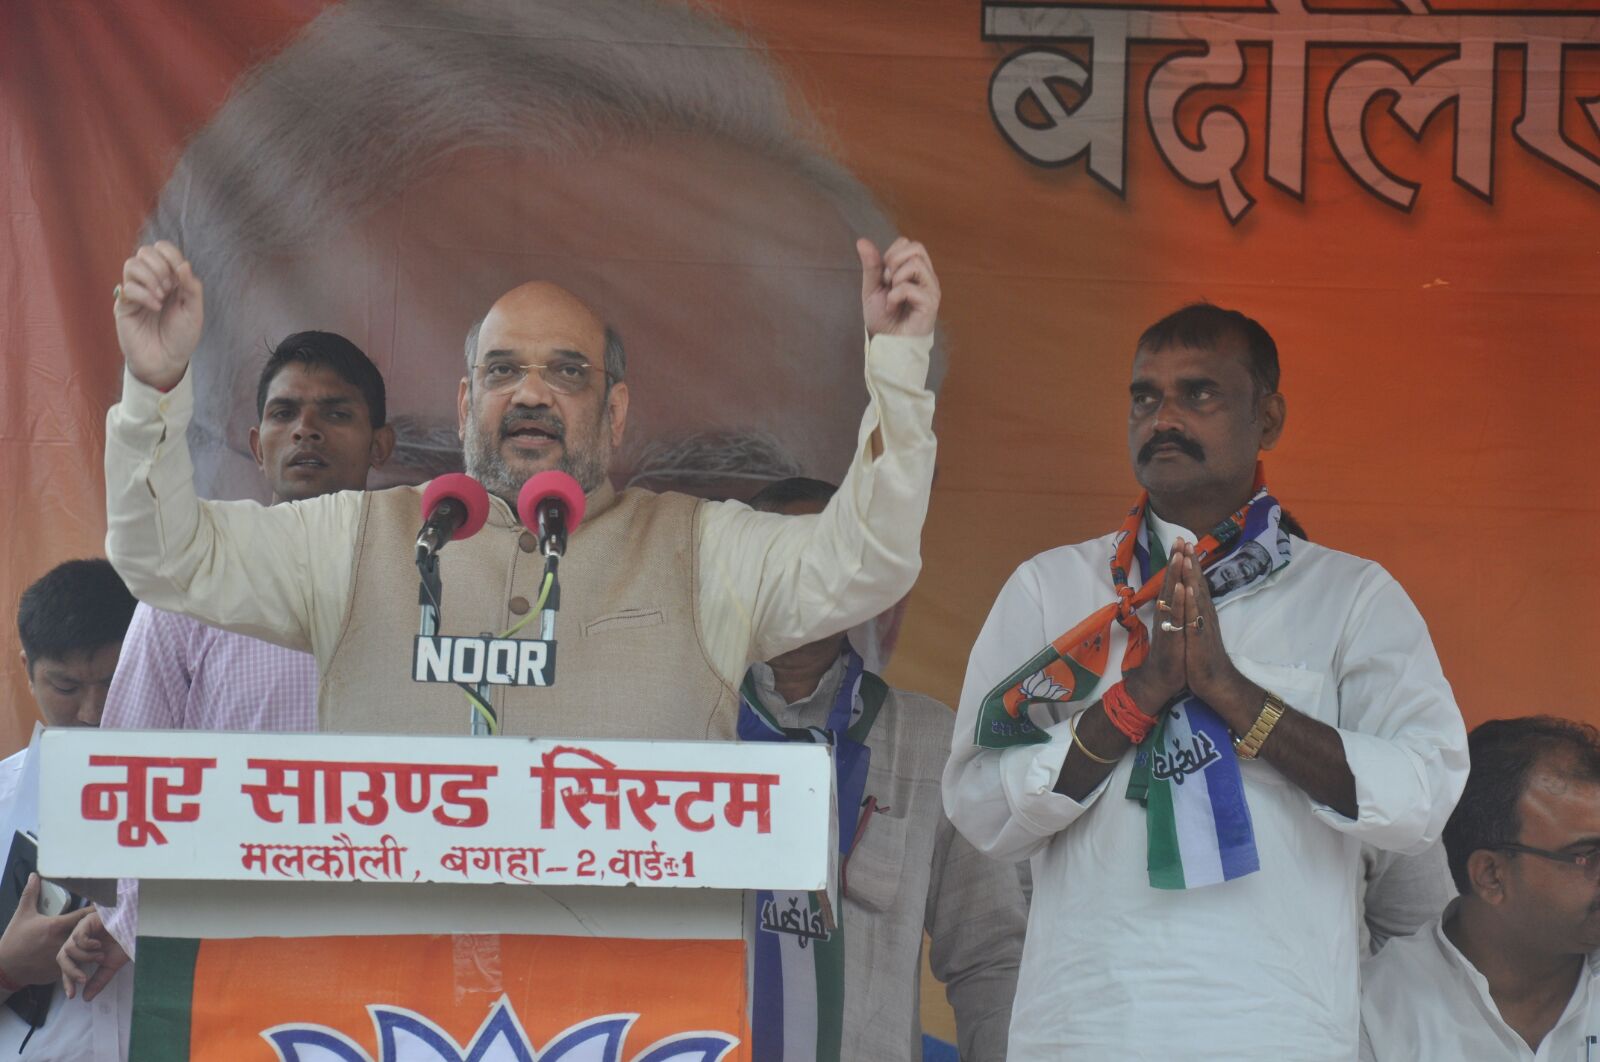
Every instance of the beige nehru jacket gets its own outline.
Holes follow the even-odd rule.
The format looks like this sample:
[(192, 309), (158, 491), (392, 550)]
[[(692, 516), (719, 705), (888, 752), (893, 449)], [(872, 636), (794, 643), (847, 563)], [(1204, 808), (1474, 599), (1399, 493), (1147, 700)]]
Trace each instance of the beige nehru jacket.
[[(851, 466), (829, 508), (813, 518), (756, 513), (743, 505), (604, 488), (590, 498), (595, 514), (572, 537), (562, 571), (556, 689), (511, 695), (506, 701), (507, 732), (593, 736), (721, 737), (732, 735), (731, 694), (748, 665), (875, 616), (908, 592), (920, 567), (919, 542), (934, 462), (933, 396), (925, 387), (930, 340), (878, 336), (867, 345), (866, 381), (869, 398)], [(107, 420), (107, 554), (136, 596), (150, 604), (315, 655), (324, 677), (319, 714), (334, 729), (462, 733), (467, 728), (465, 699), (410, 682), (410, 643), (418, 621), (410, 541), (420, 520), (415, 489), (344, 493), (275, 506), (197, 500), (185, 438), (194, 399), (189, 376), (165, 395), (129, 377)], [(493, 498), (491, 524), (475, 539), (445, 549), (445, 633), (500, 632), (512, 622), (511, 597), (536, 598), (533, 556), (521, 552), (510, 511)], [(673, 705), (671, 721), (642, 722), (640, 704)], [(629, 662), (641, 653), (649, 660), (670, 655), (672, 668)], [(477, 551), (485, 557), (482, 569), (456, 569)], [(879, 431), (883, 450), (874, 458), (870, 438)], [(679, 577), (651, 569), (665, 562)]]
[[(561, 600), (556, 629), (556, 682), (551, 688), (491, 686), (491, 695), (505, 735), (733, 739), (736, 693), (721, 680), (708, 660), (698, 631), (693, 526), (698, 499), (631, 489), (619, 497), (608, 484), (596, 491), (560, 565)], [(414, 550), (420, 490), (409, 488), (369, 494), (364, 508), (347, 623), (321, 678), (319, 727), (336, 732), (464, 733), (471, 713), (459, 688), (413, 683), (411, 638), (417, 621), (418, 582), (402, 562)], [(442, 632), (464, 634), (505, 633), (536, 605), (544, 568), (534, 540), (501, 504), (477, 536), (451, 545), (440, 554)], [(522, 634), (538, 637), (537, 617)]]

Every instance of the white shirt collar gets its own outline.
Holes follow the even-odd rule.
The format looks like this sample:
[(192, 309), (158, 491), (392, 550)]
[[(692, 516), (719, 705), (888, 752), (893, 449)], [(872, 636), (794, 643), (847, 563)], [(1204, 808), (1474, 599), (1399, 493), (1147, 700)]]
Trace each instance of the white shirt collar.
[[(1163, 556), (1170, 558), (1174, 541), (1179, 537), (1184, 537), (1192, 542), (1195, 538), (1179, 525), (1163, 521), (1147, 503), (1145, 511), (1145, 521), (1149, 533), (1159, 545)], [(1133, 565), (1136, 575), (1138, 565)]]
[[(807, 716), (820, 713), (820, 718), (824, 720), (832, 706), (833, 696), (842, 675), (844, 656), (841, 652), (822, 676), (812, 693), (790, 704), (776, 691), (773, 671), (766, 662), (756, 662), (751, 668), (755, 691), (762, 704), (782, 726), (821, 725)], [(812, 707), (819, 710), (815, 713), (811, 712)]]
[[(1440, 917), (1429, 927), (1439, 950), (1445, 961), (1457, 967), (1478, 992), (1483, 1006), (1509, 1031), (1493, 998), (1487, 979), (1465, 955), (1450, 940), (1443, 927), (1453, 916), (1461, 901), (1459, 896), (1449, 902)], [(1576, 1010), (1585, 1008), (1600, 974), (1600, 952), (1592, 952), (1588, 956), (1567, 1006), (1553, 1028), (1559, 1028)]]
[(1147, 505), (1145, 514), (1149, 529), (1161, 546), (1164, 555), (1171, 556), (1173, 542), (1180, 537), (1191, 543), (1197, 542), (1198, 537), (1195, 533), (1179, 525), (1163, 520)]

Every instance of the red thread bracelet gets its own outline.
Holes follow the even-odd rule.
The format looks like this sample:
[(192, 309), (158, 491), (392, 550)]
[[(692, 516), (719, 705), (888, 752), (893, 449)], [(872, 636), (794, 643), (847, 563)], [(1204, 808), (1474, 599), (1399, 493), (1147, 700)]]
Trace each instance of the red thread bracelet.
[(1124, 682), (1119, 681), (1105, 691), (1101, 699), (1103, 709), (1111, 724), (1135, 745), (1141, 744), (1155, 726), (1156, 719), (1141, 711), (1126, 690)]

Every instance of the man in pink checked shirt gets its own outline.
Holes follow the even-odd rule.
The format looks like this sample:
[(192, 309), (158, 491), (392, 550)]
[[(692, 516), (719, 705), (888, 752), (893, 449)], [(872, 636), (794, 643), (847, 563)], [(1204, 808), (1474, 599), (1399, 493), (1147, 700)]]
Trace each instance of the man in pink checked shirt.
[[(101, 722), (102, 728), (296, 732), (316, 728), (318, 673), (314, 657), (244, 635), (209, 627), (195, 620), (140, 604), (126, 635)], [(364, 490), (369, 471), (384, 464), (394, 448), (394, 431), (386, 423), (385, 385), (379, 370), (355, 344), (335, 333), (311, 331), (290, 335), (272, 350), (260, 376), (257, 392), (258, 425), (250, 430), (250, 450), (272, 490), (272, 504), (297, 501), (343, 490)], [(90, 1000), (132, 957), (137, 929), (137, 882), (122, 881), (117, 908), (85, 917), (58, 956), (69, 996), (80, 986)]]

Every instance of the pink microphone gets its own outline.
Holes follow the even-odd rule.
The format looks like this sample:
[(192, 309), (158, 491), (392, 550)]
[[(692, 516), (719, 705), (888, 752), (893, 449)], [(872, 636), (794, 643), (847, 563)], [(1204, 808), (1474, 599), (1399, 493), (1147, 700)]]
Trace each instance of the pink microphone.
[(518, 496), (517, 513), (524, 526), (537, 533), (540, 552), (559, 556), (564, 553), (568, 535), (578, 528), (584, 515), (586, 503), (584, 492), (576, 480), (565, 472), (550, 470), (536, 474), (526, 481)]
[(432, 559), (448, 541), (469, 538), (481, 529), (488, 515), (489, 503), (487, 491), (479, 481), (463, 473), (451, 473), (434, 478), (424, 489), (421, 506), (424, 523), (416, 541), (416, 558), (419, 565)]

